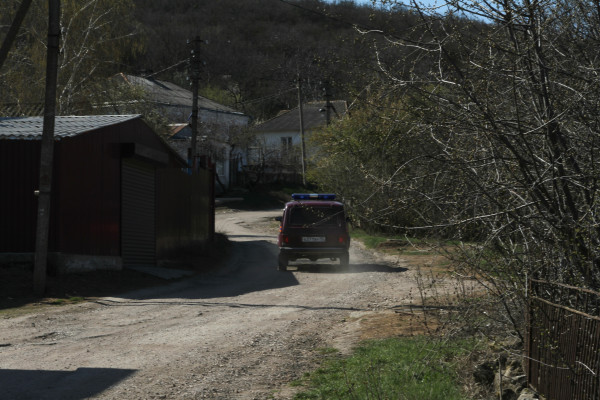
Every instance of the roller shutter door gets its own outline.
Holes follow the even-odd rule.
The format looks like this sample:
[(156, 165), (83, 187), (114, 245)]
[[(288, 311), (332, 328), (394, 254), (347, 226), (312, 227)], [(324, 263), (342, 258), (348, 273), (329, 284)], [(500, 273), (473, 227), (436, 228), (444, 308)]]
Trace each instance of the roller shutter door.
[(123, 159), (122, 166), (122, 181), (121, 242), (121, 254), (124, 265), (155, 265), (156, 242), (155, 233), (155, 171), (151, 164), (132, 159)]

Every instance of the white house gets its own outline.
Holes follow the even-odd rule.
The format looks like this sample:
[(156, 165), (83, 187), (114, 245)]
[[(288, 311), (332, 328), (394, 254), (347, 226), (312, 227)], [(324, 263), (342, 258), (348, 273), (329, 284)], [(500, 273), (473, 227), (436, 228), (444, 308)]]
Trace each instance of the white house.
[[(297, 107), (291, 110), (285, 111), (277, 116), (253, 127), (251, 131), (254, 136), (254, 144), (248, 147), (247, 156), (247, 169), (263, 174), (265, 181), (282, 180), (297, 180), (297, 176), (301, 171), (301, 152), (302, 140), (299, 108)], [(312, 132), (326, 125), (330, 121), (342, 118), (348, 110), (346, 101), (330, 101), (328, 107), (326, 101), (304, 103), (302, 109), (302, 124), (306, 143)], [(310, 155), (310, 149), (306, 146), (306, 156)]]
[[(216, 166), (217, 180), (217, 191), (227, 189), (233, 181), (234, 172), (231, 167), (238, 168), (241, 149), (236, 148), (232, 145), (234, 138), (250, 124), (252, 118), (245, 114), (206, 98), (199, 95), (198, 102), (198, 116), (197, 153), (200, 157), (209, 156)], [(168, 141), (184, 159), (188, 159), (188, 150), (191, 145), (191, 128), (190, 128), (193, 99), (192, 92), (172, 83), (151, 78), (129, 75), (121, 73), (116, 77), (125, 83), (142, 89), (150, 102), (163, 111), (164, 115), (173, 125), (173, 134)]]

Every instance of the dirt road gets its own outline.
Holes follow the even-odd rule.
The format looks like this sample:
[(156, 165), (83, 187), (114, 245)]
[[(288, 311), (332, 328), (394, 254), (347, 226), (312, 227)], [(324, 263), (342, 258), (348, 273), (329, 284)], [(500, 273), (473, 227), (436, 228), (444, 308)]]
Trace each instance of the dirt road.
[(293, 396), (293, 388), (288, 384), (312, 369), (320, 349), (333, 347), (347, 353), (364, 333), (365, 325), (384, 315), (392, 315), (391, 306), (410, 302), (414, 289), (413, 271), (398, 260), (394, 263), (376, 260), (353, 243), (349, 268), (341, 270), (334, 264), (315, 265), (292, 263), (291, 271), (281, 272), (276, 269), (276, 226), (271, 220), (279, 211), (267, 212), (230, 212), (217, 214), (216, 230), (227, 234), (233, 242), (227, 264), (217, 272), (200, 275), (162, 287), (130, 293), (124, 296), (48, 309), (40, 313), (0, 320), (0, 399), (287, 399)]

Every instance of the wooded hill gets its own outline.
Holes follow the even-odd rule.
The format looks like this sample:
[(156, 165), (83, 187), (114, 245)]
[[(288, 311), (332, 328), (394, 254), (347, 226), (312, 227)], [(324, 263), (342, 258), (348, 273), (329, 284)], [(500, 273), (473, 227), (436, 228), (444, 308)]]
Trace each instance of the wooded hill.
[[(186, 64), (177, 64), (189, 57), (190, 47), (185, 42), (198, 36), (205, 42), (200, 49), (203, 62), (201, 88), (203, 94), (252, 115), (259, 120), (269, 117), (283, 109), (289, 109), (297, 104), (296, 79), (301, 75), (304, 97), (308, 100), (323, 99), (323, 81), (330, 81), (334, 98), (350, 99), (365, 88), (376, 76), (375, 43), (387, 47), (381, 35), (363, 35), (359, 30), (376, 29), (391, 34), (418, 24), (416, 16), (400, 8), (386, 10), (345, 1), (330, 3), (318, 0), (231, 0), (209, 1), (181, 0), (176, 2), (160, 0), (136, 0), (136, 18), (142, 24), (143, 52), (130, 60), (133, 71), (153, 71), (158, 79), (170, 80), (185, 86), (187, 73)], [(164, 70), (173, 65), (179, 66)]]
[[(304, 100), (323, 99), (324, 82), (329, 81), (333, 98), (352, 100), (375, 82), (381, 82), (386, 70), (410, 73), (414, 67), (412, 50), (395, 45), (394, 40), (401, 38), (415, 43), (431, 38), (418, 13), (403, 6), (359, 5), (351, 1), (326, 2), (321, 0), (230, 0), (208, 1), (180, 0), (95, 0), (84, 5), (77, 1), (63, 1), (61, 17), (61, 57), (58, 87), (58, 114), (93, 114), (93, 104), (117, 101), (114, 93), (106, 94), (106, 78), (120, 72), (152, 76), (157, 79), (171, 81), (184, 87), (188, 86), (188, 63), (191, 47), (187, 42), (197, 37), (204, 41), (199, 52), (202, 61), (200, 91), (205, 96), (249, 114), (259, 122), (297, 104), (297, 80), (300, 75)], [(8, 60), (0, 71), (0, 102), (23, 105), (40, 103), (43, 95), (47, 11), (43, 1), (33, 1)], [(0, 5), (0, 41), (5, 37), (20, 0), (5, 0)], [(467, 31), (473, 22), (456, 20), (451, 24)], [(116, 94), (127, 98), (131, 93)]]

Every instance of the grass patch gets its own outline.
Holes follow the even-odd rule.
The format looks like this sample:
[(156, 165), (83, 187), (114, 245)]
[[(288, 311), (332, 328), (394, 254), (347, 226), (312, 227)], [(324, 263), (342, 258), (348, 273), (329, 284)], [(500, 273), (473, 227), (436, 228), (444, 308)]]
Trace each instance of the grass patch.
[(318, 352), (323, 355), (327, 355), (338, 354), (339, 352), (339, 350), (334, 348), (326, 347), (328, 348), (323, 348), (317, 349)]
[(367, 248), (380, 248), (385, 244), (395, 248), (406, 248), (407, 251), (414, 251), (414, 247), (429, 247), (429, 243), (426, 240), (404, 236), (396, 235), (388, 236), (380, 234), (371, 234), (359, 229), (351, 229), (351, 237), (364, 243)]
[(351, 235), (352, 239), (361, 241), (366, 247), (372, 249), (378, 247), (378, 245), (386, 241), (389, 238), (382, 236), (369, 234), (362, 230), (358, 229), (351, 229)]
[(459, 361), (472, 351), (477, 343), (473, 341), (440, 342), (421, 336), (410, 338), (398, 338), (367, 342), (357, 349), (350, 358), (331, 357), (324, 362), (322, 367), (311, 373), (307, 379), (307, 390), (299, 393), (295, 396), (295, 400), (308, 399), (360, 399), (445, 400), (466, 399), (460, 390), (459, 375)]

